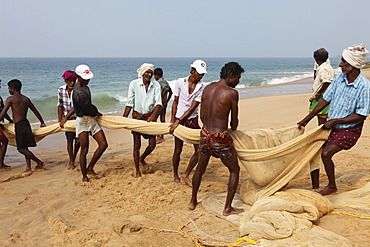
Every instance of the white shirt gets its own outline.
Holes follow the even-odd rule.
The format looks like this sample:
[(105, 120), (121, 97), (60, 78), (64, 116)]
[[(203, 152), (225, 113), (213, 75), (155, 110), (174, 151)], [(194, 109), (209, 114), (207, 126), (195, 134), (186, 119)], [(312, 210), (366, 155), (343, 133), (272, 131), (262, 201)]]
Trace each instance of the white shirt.
[(313, 88), (313, 98), (315, 95), (320, 89), (324, 83), (331, 83), (334, 78), (335, 74), (333, 69), (329, 63), (325, 62), (324, 62), (317, 68), (316, 77), (314, 81)]
[[(176, 79), (173, 91), (174, 95), (179, 97), (179, 100), (175, 117), (177, 118), (181, 118), (184, 113), (190, 108), (193, 102), (194, 101), (201, 102), (202, 93), (204, 89), (205, 85), (202, 81), (198, 82), (194, 90), (190, 95), (189, 93), (188, 80), (188, 76), (184, 78)], [(190, 119), (194, 118), (198, 116), (198, 108), (196, 108), (192, 114), (187, 118)]]
[(128, 101), (126, 106), (133, 107), (133, 110), (141, 114), (151, 113), (157, 105), (162, 106), (161, 95), (161, 87), (159, 83), (155, 81), (151, 81), (149, 85), (147, 92), (142, 78), (138, 78), (138, 79), (131, 81), (129, 86), (128, 93)]

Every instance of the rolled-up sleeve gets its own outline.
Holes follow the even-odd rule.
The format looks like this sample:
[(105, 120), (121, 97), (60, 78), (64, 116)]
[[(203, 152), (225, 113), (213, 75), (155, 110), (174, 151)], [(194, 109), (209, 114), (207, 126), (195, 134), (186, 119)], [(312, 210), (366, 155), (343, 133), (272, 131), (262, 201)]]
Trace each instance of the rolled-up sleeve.
[(161, 88), (159, 84), (155, 87), (155, 106), (159, 105), (162, 106), (161, 90)]
[(356, 114), (358, 114), (366, 117), (369, 115), (370, 111), (370, 91), (369, 87), (365, 87), (361, 92), (358, 103), (357, 102), (356, 109)]
[(128, 93), (128, 97), (127, 101), (126, 106), (131, 107), (135, 106), (134, 105), (135, 94), (134, 89), (134, 82), (131, 82), (129, 85)]
[(180, 92), (179, 80), (177, 80), (176, 79), (175, 84), (173, 91), (174, 96), (179, 96)]
[(58, 102), (57, 106), (59, 107), (63, 107), (63, 93), (61, 88), (58, 88)]

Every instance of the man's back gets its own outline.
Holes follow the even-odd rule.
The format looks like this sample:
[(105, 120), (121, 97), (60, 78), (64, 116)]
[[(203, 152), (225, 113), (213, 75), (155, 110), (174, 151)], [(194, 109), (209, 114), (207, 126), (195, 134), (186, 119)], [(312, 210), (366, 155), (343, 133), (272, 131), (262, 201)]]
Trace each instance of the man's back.
[[(218, 81), (220, 82), (213, 83), (209, 85), (204, 89), (201, 102), (201, 119), (205, 128), (211, 133), (221, 132), (228, 129), (228, 122), (229, 114), (231, 110), (236, 110), (236, 118), (237, 116), (237, 107), (238, 95), (237, 91), (229, 87), (226, 83), (222, 83), (222, 81)], [(237, 118), (232, 120), (232, 122), (236, 120), (237, 122)]]

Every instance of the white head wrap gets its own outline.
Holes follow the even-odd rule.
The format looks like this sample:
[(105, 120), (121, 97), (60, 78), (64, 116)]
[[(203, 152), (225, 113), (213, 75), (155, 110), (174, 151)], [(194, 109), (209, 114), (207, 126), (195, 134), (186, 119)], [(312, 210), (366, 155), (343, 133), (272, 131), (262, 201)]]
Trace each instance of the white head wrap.
[(366, 44), (357, 44), (359, 45), (354, 45), (347, 48), (343, 50), (342, 56), (344, 60), (348, 62), (349, 64), (358, 69), (362, 69), (361, 68), (366, 57), (368, 53), (368, 51), (364, 48), (366, 48)]
[(152, 70), (154, 73), (155, 66), (153, 64), (145, 63), (144, 64), (143, 63), (137, 71), (138, 73), (138, 78), (141, 78), (144, 73), (148, 70)]

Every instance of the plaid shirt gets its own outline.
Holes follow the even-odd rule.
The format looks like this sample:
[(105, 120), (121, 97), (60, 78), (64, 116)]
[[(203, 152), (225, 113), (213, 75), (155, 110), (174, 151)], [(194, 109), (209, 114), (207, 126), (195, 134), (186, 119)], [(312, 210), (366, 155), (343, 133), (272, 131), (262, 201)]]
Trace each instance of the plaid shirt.
[[(67, 85), (64, 85), (58, 88), (58, 102), (57, 106), (63, 108), (63, 117), (67, 115), (67, 114), (73, 106), (72, 95), (72, 91), (70, 96), (67, 90)], [(68, 120), (72, 120), (76, 119), (76, 115), (74, 114), (70, 116)]]
[[(328, 88), (324, 94), (323, 98), (331, 104), (328, 111), (328, 119), (334, 119), (343, 118), (353, 114), (357, 114), (365, 117), (369, 115), (370, 109), (370, 84), (367, 78), (360, 73), (354, 82), (350, 84), (348, 83), (346, 75), (341, 72), (333, 81)], [(349, 123), (345, 124), (336, 124), (333, 129), (340, 129), (353, 127), (359, 123)]]

